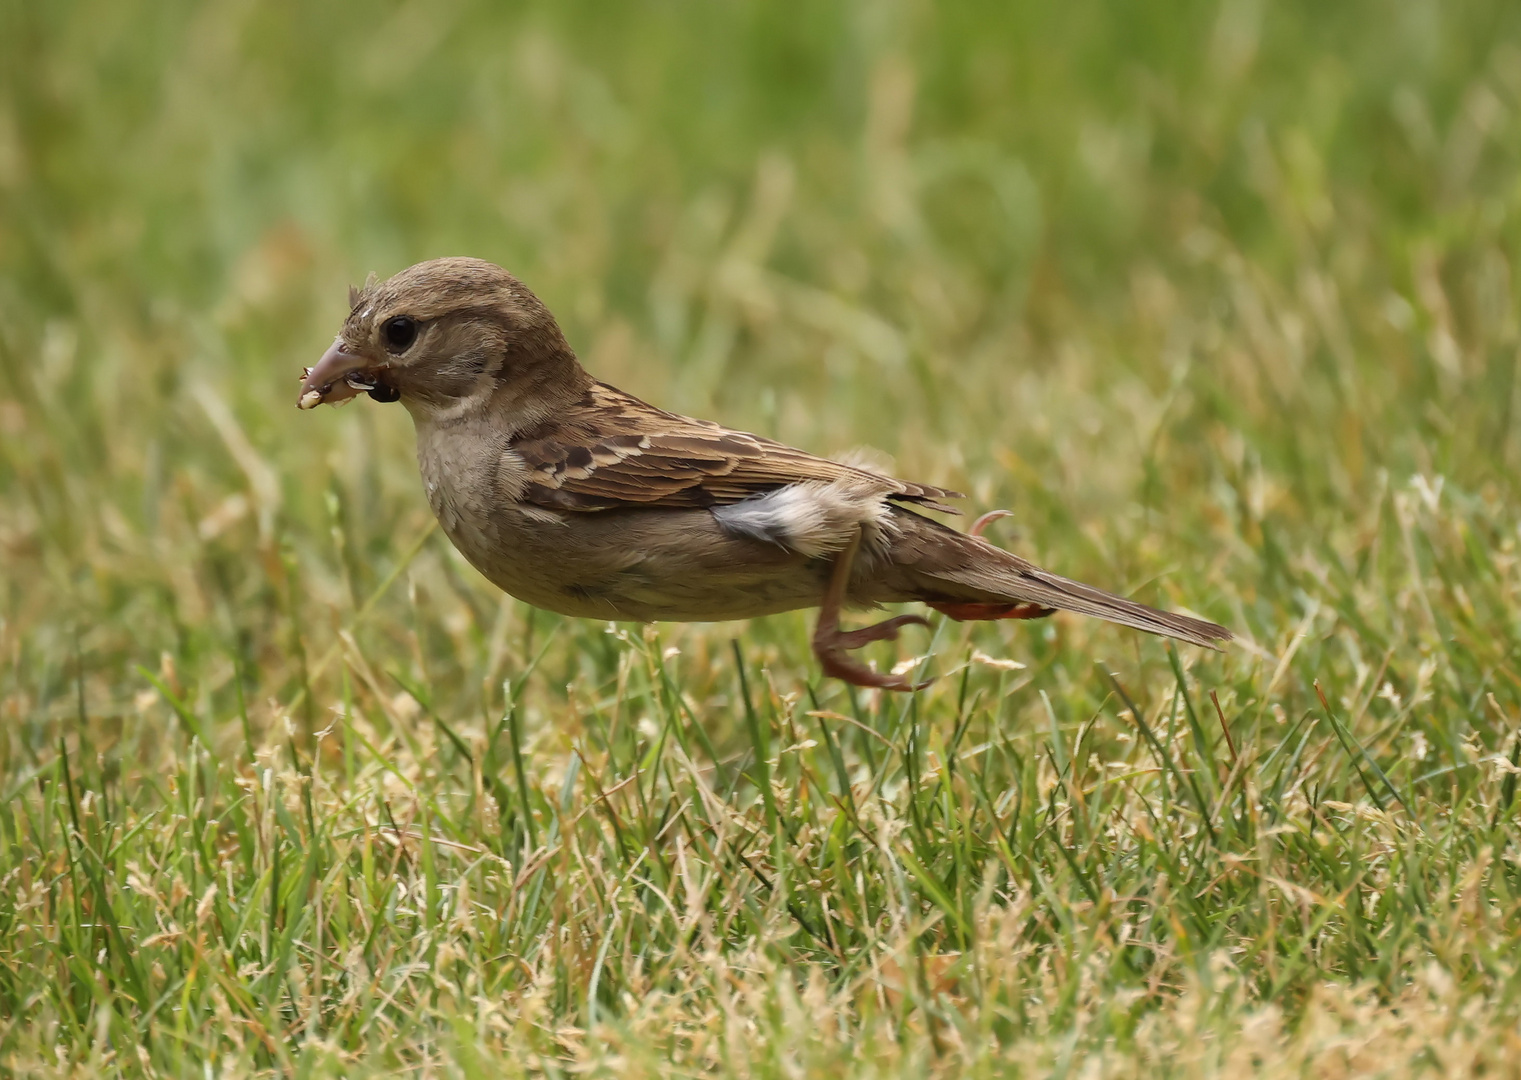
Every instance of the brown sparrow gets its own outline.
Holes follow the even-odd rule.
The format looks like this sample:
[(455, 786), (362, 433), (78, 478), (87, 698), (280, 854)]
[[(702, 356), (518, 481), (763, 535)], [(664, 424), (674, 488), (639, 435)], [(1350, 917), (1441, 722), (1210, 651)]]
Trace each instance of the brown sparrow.
[(840, 629), (841, 608), (919, 601), (957, 620), (1031, 619), (1069, 610), (1204, 646), (1231, 640), (1229, 631), (1211, 622), (1161, 611), (1048, 572), (979, 538), (987, 514), (964, 535), (924, 516), (958, 494), (829, 460), (763, 438), (663, 411), (590, 376), (581, 366), (550, 312), (524, 284), (491, 262), (446, 257), (412, 266), (386, 281), (350, 292), (351, 310), (337, 339), (303, 377), (298, 405), (305, 410), (367, 393), (378, 401), (401, 401), (414, 419), (422, 479), (433, 511), (456, 548), (493, 583), (519, 599), (561, 614), (611, 620), (709, 621), (739, 619), (820, 605), (813, 647), (826, 673), (857, 685), (908, 691), (924, 684), (874, 671), (847, 654), (868, 643), (896, 637), (901, 626), (928, 621), (906, 614), (852, 632)]

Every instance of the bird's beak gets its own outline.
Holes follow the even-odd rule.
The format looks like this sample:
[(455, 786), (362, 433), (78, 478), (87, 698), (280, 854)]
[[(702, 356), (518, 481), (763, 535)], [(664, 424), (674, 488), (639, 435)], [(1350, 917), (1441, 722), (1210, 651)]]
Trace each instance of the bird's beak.
[(366, 362), (363, 357), (345, 350), (343, 340), (339, 337), (327, 350), (315, 366), (304, 371), (298, 405), (302, 409), (311, 409), (322, 403), (336, 404), (354, 397), (360, 393), (372, 389), (377, 385), (376, 380), (365, 372)]

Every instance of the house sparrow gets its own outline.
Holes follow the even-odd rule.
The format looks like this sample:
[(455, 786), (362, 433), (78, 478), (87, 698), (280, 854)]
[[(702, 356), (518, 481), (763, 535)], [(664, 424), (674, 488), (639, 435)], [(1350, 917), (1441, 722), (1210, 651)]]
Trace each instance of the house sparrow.
[(521, 600), (562, 614), (610, 620), (717, 621), (821, 606), (812, 646), (826, 673), (856, 685), (909, 691), (925, 684), (871, 670), (848, 652), (928, 620), (909, 613), (849, 632), (839, 626), (842, 608), (919, 601), (957, 620), (1031, 619), (1067, 610), (1212, 648), (1232, 635), (1212, 622), (1160, 611), (1053, 574), (980, 538), (989, 514), (963, 534), (924, 516), (960, 494), (829, 460), (763, 438), (662, 411), (587, 374), (549, 311), (529, 289), (497, 265), (471, 258), (443, 258), (414, 265), (386, 281), (350, 291), (351, 310), (337, 339), (303, 376), (298, 404), (303, 410), (359, 396), (403, 403), (414, 419), (422, 479), (432, 509), (456, 548), (493, 583)]

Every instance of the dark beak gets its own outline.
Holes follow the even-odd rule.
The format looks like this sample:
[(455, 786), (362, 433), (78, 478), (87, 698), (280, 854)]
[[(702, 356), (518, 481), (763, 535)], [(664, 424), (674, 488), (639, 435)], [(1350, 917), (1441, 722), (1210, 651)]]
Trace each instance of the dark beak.
[(326, 351), (316, 365), (304, 372), (298, 404), (298, 408), (311, 409), (322, 403), (336, 404), (377, 386), (376, 380), (364, 372), (368, 362), (359, 355), (345, 351), (340, 337)]

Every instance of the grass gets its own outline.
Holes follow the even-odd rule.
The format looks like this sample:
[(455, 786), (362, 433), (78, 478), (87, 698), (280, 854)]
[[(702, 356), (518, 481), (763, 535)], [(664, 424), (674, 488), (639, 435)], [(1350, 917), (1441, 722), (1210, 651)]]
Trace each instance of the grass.
[[(119, 3), (0, 4), (0, 1066), (7, 1074), (892, 1075), (1509, 1075), (1521, 1053), (1516, 779), (1521, 758), (1521, 11), (1506, 3), (1069, 5), (600, 5)], [(1038, 625), (942, 625), (870, 655), (940, 675), (915, 697), (855, 693), (817, 676), (808, 612), (724, 626), (605, 626), (534, 612), (490, 589), (430, 525), (403, 411), (371, 404), (298, 415), (294, 380), (336, 331), (348, 282), (450, 252), (510, 265), (546, 299), (595, 373), (655, 401), (830, 453), (872, 444), (905, 476), (968, 490), (972, 509), (1013, 508), (995, 536), (1056, 570), (1227, 622), (1242, 643), (1218, 656), (1065, 616)]]

